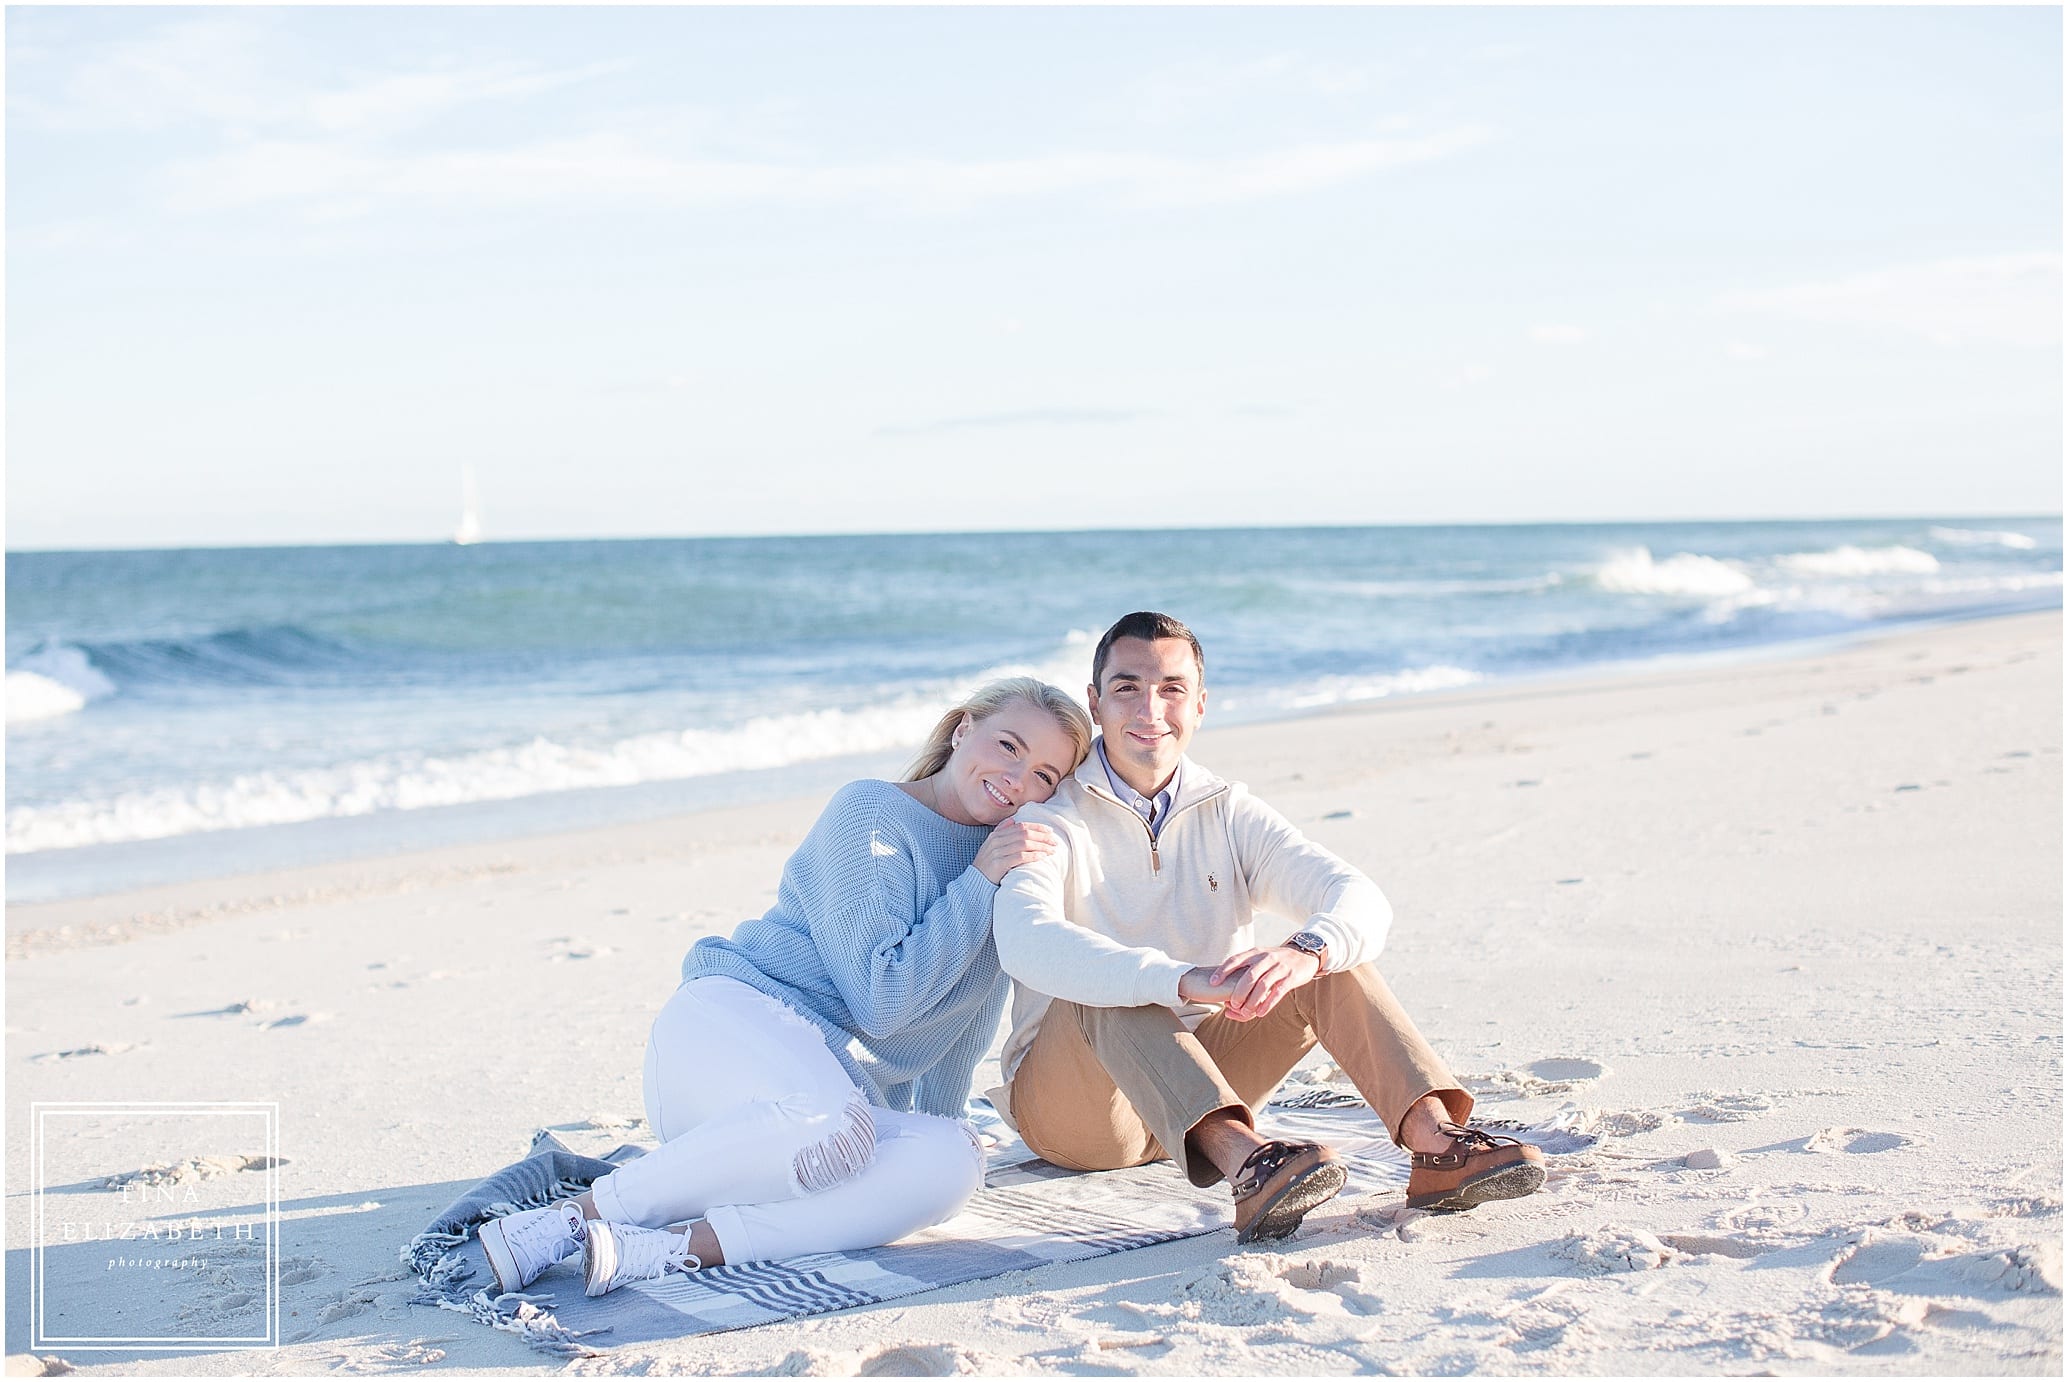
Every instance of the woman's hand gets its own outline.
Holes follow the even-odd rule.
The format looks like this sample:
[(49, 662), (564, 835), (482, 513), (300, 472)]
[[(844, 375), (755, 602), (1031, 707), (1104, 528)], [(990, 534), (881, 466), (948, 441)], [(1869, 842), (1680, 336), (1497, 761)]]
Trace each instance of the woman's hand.
[(1245, 951), (1226, 960), (1208, 976), (1211, 985), (1232, 985), (1232, 993), (1224, 1000), (1223, 1015), (1235, 1021), (1249, 1021), (1269, 1014), (1287, 993), (1314, 980), (1320, 972), (1320, 959), (1309, 953), (1285, 946)]
[(973, 865), (991, 884), (998, 885), (1008, 871), (1019, 866), (1044, 858), (1056, 848), (1056, 839), (1052, 830), (1045, 825), (1008, 819), (995, 827), (977, 853)]

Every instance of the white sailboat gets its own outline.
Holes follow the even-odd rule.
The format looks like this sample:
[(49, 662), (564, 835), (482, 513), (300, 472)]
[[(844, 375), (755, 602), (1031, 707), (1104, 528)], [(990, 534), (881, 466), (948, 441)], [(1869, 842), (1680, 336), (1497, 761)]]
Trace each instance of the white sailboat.
[(482, 538), (483, 532), (479, 514), (479, 503), (473, 468), (467, 464), (462, 466), (462, 513), (452, 537), (453, 544), (463, 546), (477, 544)]

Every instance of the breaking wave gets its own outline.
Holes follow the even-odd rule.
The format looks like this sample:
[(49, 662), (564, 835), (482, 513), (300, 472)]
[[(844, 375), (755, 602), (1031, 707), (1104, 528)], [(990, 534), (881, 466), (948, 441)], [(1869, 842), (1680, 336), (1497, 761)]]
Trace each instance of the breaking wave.
[(1897, 573), (1904, 574), (1931, 574), (1941, 569), (1938, 559), (1927, 552), (1902, 545), (1868, 549), (1848, 545), (1822, 552), (1790, 554), (1776, 558), (1776, 565), (1797, 576), (1844, 577)]
[(83, 650), (62, 643), (41, 646), (5, 672), (5, 717), (8, 724), (58, 717), (78, 711), (91, 702), (113, 695), (117, 688), (93, 663)]
[(2017, 550), (2031, 550), (2037, 546), (2036, 540), (2028, 535), (2006, 531), (1972, 530), (1936, 526), (1929, 529), (1929, 536), (1934, 541), (1955, 546), (1971, 547), (1995, 545)]
[(1682, 596), (1708, 598), (1736, 595), (1753, 590), (1756, 583), (1741, 563), (1688, 553), (1679, 553), (1663, 561), (1655, 561), (1648, 548), (1641, 547), (1616, 554), (1594, 571), (1594, 581), (1601, 589), (1616, 593)]
[(6, 815), (7, 854), (493, 801), (585, 788), (617, 787), (768, 768), (917, 746), (945, 708), (988, 680), (1028, 674), (1066, 687), (1083, 672), (1094, 635), (1073, 629), (1054, 652), (1035, 663), (1000, 665), (966, 677), (930, 683), (856, 708), (833, 707), (751, 718), (732, 726), (645, 733), (590, 747), (541, 737), (519, 744), (452, 754), (393, 754), (318, 769), (243, 774), (223, 781), (127, 792), (110, 799), (13, 807)]

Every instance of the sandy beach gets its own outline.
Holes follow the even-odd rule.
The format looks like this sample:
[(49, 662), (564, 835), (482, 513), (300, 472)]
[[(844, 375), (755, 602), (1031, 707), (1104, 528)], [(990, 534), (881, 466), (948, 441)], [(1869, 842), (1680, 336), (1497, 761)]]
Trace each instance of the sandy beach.
[[(9, 910), (6, 983), (8, 1371), (210, 1374), (426, 1371), (859, 1374), (2059, 1374), (2062, 1358), (2061, 618), (2058, 612), (1929, 627), (1863, 642), (1622, 676), (1477, 688), (1200, 733), (1193, 756), (1253, 790), (1382, 884), (1397, 916), (1382, 968), (1490, 1118), (1562, 1122), (1601, 1141), (1560, 1161), (1540, 1195), (1448, 1217), (1405, 1213), (1398, 1194), (1335, 1202), (1272, 1251), (1238, 1250), (1226, 1232), (811, 1319), (564, 1361), (411, 1297), (396, 1250), (442, 1206), (549, 1126), (587, 1148), (642, 1136), (639, 1052), (688, 945), (762, 910), (822, 799)], [(284, 1343), (277, 1349), (29, 1353), (33, 1102), (277, 1101)], [(190, 1332), (254, 1283), (107, 1273), (90, 1303), (176, 1311)], [(124, 1148), (57, 1131), (51, 1155), (117, 1177)]]

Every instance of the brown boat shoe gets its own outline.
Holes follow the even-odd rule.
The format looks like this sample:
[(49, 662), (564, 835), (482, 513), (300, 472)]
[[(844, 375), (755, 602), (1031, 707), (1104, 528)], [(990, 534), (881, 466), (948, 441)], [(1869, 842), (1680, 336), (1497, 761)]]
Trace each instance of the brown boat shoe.
[(1439, 1153), (1412, 1153), (1406, 1206), (1416, 1209), (1465, 1210), (1491, 1200), (1515, 1198), (1531, 1194), (1542, 1186), (1546, 1176), (1540, 1149), (1517, 1139), (1490, 1134), (1478, 1129), (1446, 1123), (1440, 1129), (1452, 1138), (1449, 1150)]
[(1238, 1243), (1286, 1238), (1297, 1229), (1306, 1213), (1339, 1193), (1348, 1172), (1326, 1145), (1302, 1142), (1270, 1141), (1256, 1151), (1242, 1165), (1232, 1187), (1235, 1197), (1235, 1223)]

